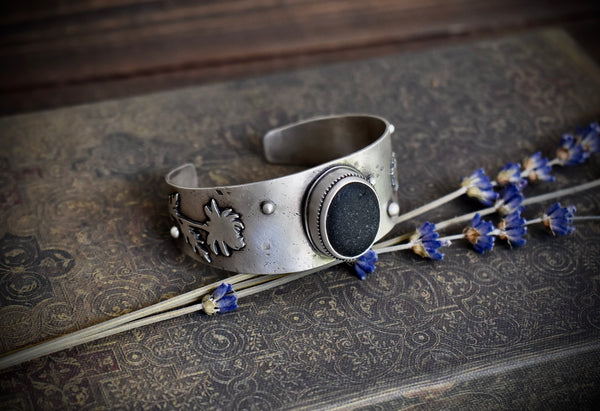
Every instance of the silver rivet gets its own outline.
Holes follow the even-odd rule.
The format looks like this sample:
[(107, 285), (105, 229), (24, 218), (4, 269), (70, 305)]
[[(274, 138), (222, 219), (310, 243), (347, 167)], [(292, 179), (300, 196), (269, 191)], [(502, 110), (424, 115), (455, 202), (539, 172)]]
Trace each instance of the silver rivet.
[(275, 210), (275, 205), (273, 202), (269, 201), (263, 201), (265, 202), (261, 203), (261, 210), (263, 214), (268, 215), (273, 214), (273, 213)]
[(369, 176), (368, 179), (369, 184), (373, 186), (376, 184), (376, 178), (373, 176)]
[(399, 215), (400, 211), (400, 207), (398, 203), (394, 202), (390, 202), (388, 205), (387, 210), (387, 212), (390, 217), (394, 217)]
[(390, 134), (393, 134), (395, 131), (395, 126), (392, 124), (389, 125), (389, 130)]
[(175, 239), (179, 238), (180, 232), (177, 226), (172, 226), (170, 230), (170, 235)]

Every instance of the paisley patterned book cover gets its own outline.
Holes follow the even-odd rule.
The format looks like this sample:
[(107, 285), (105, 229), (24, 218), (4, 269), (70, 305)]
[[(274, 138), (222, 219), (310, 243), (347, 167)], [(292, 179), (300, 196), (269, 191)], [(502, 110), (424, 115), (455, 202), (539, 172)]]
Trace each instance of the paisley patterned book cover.
[[(231, 275), (185, 257), (171, 238), (165, 173), (184, 162), (195, 162), (206, 185), (226, 185), (268, 178), (295, 170), (263, 164), (260, 139), (269, 129), (309, 117), (335, 113), (372, 113), (389, 119), (396, 127), (394, 138), (401, 210), (408, 210), (455, 190), (463, 176), (481, 167), (493, 176), (506, 162), (516, 162), (538, 150), (551, 156), (562, 134), (600, 118), (600, 71), (563, 32), (550, 30), (409, 54), (359, 61), (132, 98), (9, 117), (0, 120), (0, 351), (6, 352), (74, 331), (164, 300)], [(600, 224), (578, 224), (572, 236), (554, 237), (541, 227), (529, 227), (526, 246), (512, 249), (501, 244), (482, 256), (460, 242), (446, 249), (443, 261), (429, 261), (407, 251), (381, 255), (376, 271), (361, 282), (345, 263), (240, 301), (238, 311), (210, 317), (199, 312), (98, 340), (0, 371), (0, 405), (2, 409), (302, 409), (367, 408), (499, 409), (591, 407), (600, 389)], [(527, 196), (588, 182), (600, 176), (600, 155), (595, 154), (585, 165), (555, 170), (556, 181), (530, 185)], [(425, 220), (436, 221), (478, 209), (477, 204), (461, 199), (398, 227), (398, 232), (410, 231)], [(559, 201), (576, 205), (578, 214), (600, 214), (600, 191), (596, 188)], [(548, 204), (528, 206), (529, 216), (543, 211)]]

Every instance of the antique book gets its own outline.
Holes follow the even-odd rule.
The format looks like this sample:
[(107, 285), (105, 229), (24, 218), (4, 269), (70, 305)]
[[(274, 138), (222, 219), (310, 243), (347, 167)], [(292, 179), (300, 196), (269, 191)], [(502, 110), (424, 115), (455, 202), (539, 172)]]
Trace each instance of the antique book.
[[(3, 353), (96, 324), (232, 275), (187, 258), (171, 238), (165, 173), (183, 163), (193, 161), (206, 185), (225, 185), (264, 179), (296, 170), (264, 165), (260, 139), (269, 129), (313, 116), (336, 113), (372, 113), (389, 119), (396, 127), (393, 144), (396, 153), (401, 210), (407, 211), (456, 189), (462, 177), (482, 167), (492, 176), (507, 162), (517, 162), (537, 151), (553, 157), (561, 135), (598, 119), (600, 112), (600, 71), (562, 30), (546, 30), (426, 51), (353, 62), (119, 100), (0, 118), (0, 349)], [(238, 311), (212, 316), (195, 313), (71, 348), (0, 371), (0, 403), (3, 409), (308, 409), (361, 408), (400, 409), (418, 406), (455, 409), (559, 409), (572, 405), (591, 406), (600, 388), (600, 224), (578, 224), (572, 236), (555, 237), (540, 226), (530, 226), (525, 246), (513, 249), (502, 243), (481, 256), (461, 241), (446, 249), (443, 261), (428, 260), (406, 251), (381, 255), (375, 272), (361, 282), (345, 263), (240, 301)], [(584, 183), (600, 176), (600, 160), (596, 154), (584, 165), (555, 169), (556, 181), (532, 184), (525, 189), (527, 196)], [(478, 209), (476, 202), (460, 199), (397, 227), (396, 233), (408, 232), (426, 220), (434, 222)], [(600, 192), (598, 188), (559, 199), (564, 204), (574, 204), (581, 215), (600, 214)], [(523, 214), (531, 219), (545, 211), (549, 203), (530, 205)]]

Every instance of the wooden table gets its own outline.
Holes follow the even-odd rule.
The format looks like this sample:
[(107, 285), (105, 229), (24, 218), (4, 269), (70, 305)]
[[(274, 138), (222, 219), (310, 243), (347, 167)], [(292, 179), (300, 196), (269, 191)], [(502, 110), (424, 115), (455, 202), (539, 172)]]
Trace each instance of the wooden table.
[(221, 1), (83, 0), (74, 2), (34, 0), (2, 4), (0, 18), (0, 115), (139, 94), (178, 87), (258, 75), (279, 70), (389, 54), (502, 34), (543, 26), (557, 25), (567, 29), (591, 54), (600, 60), (599, 36), (600, 4), (584, 0), (398, 0), (359, 1), (355, 0), (231, 0)]

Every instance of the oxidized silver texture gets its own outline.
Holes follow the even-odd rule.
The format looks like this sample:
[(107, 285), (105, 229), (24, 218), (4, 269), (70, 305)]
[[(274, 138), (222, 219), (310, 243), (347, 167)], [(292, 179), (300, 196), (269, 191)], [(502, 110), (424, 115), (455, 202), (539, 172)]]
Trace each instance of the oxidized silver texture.
[(333, 251), (323, 228), (328, 206), (339, 189), (348, 183), (359, 182), (373, 190), (379, 202), (379, 228), (373, 241), (380, 239), (392, 229), (394, 224), (387, 211), (388, 203), (397, 201), (397, 187), (395, 165), (391, 144), (392, 124), (380, 117), (361, 114), (319, 117), (271, 130), (262, 139), (267, 162), (311, 166), (308, 170), (274, 179), (233, 186), (199, 187), (196, 170), (193, 164), (185, 164), (168, 173), (165, 180), (171, 188), (170, 201), (170, 213), (180, 233), (178, 240), (186, 253), (197, 259), (214, 267), (236, 272), (258, 274), (277, 274), (303, 271), (323, 266), (337, 259), (349, 260), (359, 255), (345, 256)]

